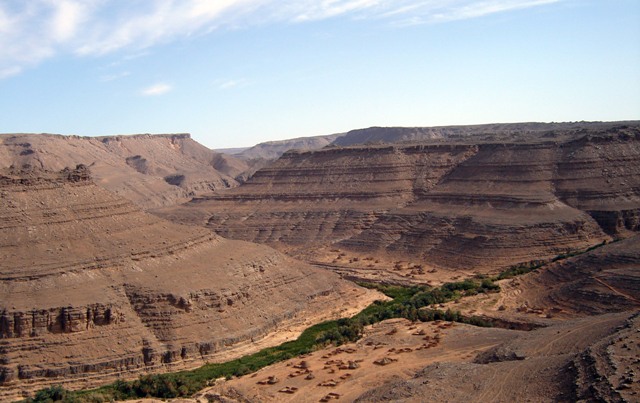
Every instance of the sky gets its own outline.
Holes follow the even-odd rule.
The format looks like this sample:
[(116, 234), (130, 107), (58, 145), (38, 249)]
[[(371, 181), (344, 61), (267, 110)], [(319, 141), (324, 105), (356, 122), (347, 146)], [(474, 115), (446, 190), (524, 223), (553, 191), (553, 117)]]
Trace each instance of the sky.
[(194, 139), (211, 148), (244, 147), (271, 140), (338, 133), (371, 126), (427, 126), (535, 121), (603, 121), (640, 119), (640, 0), (117, 0), (0, 0), (0, 133), (53, 133), (87, 136), (144, 133), (191, 133)]

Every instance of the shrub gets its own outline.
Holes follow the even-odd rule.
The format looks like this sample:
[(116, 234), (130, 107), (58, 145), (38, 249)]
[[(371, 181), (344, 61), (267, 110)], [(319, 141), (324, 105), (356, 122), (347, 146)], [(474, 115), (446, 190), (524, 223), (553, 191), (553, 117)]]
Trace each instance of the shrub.
[(36, 393), (33, 399), (28, 399), (27, 402), (41, 403), (60, 402), (67, 402), (71, 403), (79, 401), (68, 391), (60, 385), (56, 385), (40, 390)]

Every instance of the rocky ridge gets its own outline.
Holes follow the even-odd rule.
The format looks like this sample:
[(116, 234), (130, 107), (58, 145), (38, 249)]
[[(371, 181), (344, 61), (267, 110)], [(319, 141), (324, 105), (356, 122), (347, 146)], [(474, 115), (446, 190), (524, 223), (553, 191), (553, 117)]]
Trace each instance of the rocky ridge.
[(50, 170), (60, 170), (68, 166), (85, 165), (89, 167), (97, 184), (130, 200), (144, 208), (166, 206), (186, 201), (192, 196), (239, 185), (235, 178), (247, 169), (246, 163), (232, 157), (214, 152), (192, 140), (189, 134), (140, 135), (92, 137), (66, 136), (47, 134), (1, 134), (0, 139), (0, 168), (29, 166)]
[[(589, 129), (579, 128), (526, 142), (457, 142), (333, 147), (311, 152), (289, 151), (273, 164), (259, 171), (243, 186), (197, 198), (182, 207), (159, 211), (161, 215), (174, 220), (204, 225), (225, 237), (269, 244), (309, 260), (336, 264), (336, 258), (328, 250), (345, 250), (363, 257), (390, 256), (437, 268), (473, 271), (497, 270), (518, 263), (551, 258), (568, 251), (582, 249), (638, 229), (640, 204), (640, 127), (610, 123)], [(376, 266), (368, 261), (362, 270)]]
[(390, 144), (424, 142), (449, 142), (498, 143), (560, 141), (577, 138), (588, 131), (608, 130), (614, 125), (638, 125), (639, 121), (607, 122), (553, 122), (549, 123), (535, 122), (513, 123), (501, 123), (470, 125), (425, 127), (374, 127), (352, 130), (334, 140), (332, 146), (346, 146), (370, 144)]

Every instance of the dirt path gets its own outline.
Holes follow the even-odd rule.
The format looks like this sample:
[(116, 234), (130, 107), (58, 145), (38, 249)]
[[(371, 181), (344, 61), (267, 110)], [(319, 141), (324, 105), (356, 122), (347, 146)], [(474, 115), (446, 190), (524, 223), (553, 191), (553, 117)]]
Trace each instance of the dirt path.
[(615, 293), (620, 295), (629, 300), (634, 302), (638, 304), (640, 304), (640, 300), (639, 300), (628, 294), (622, 292), (610, 285), (600, 278), (595, 276), (591, 276), (591, 278), (595, 280), (597, 282), (606, 287)]

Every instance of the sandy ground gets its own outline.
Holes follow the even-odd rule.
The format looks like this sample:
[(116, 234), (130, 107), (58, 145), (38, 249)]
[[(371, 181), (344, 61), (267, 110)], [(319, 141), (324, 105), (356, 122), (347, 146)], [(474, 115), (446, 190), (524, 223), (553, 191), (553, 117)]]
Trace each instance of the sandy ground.
[[(261, 401), (312, 402), (337, 400), (352, 401), (366, 391), (397, 378), (406, 379), (425, 366), (442, 361), (453, 362), (469, 361), (480, 352), (511, 338), (510, 332), (500, 329), (484, 329), (481, 341), (468, 326), (447, 322), (413, 323), (403, 319), (393, 319), (368, 327), (361, 341), (337, 347), (330, 347), (265, 368), (253, 374), (229, 380), (220, 379), (211, 387), (202, 391), (191, 399), (177, 399), (173, 402), (204, 402), (226, 399), (233, 401)], [(152, 402), (158, 400), (142, 399), (137, 402)]]
[(472, 277), (481, 272), (461, 269), (448, 269), (431, 265), (422, 260), (407, 260), (400, 257), (395, 257), (385, 253), (368, 252), (364, 253), (332, 247), (321, 247), (311, 250), (289, 250), (278, 245), (280, 249), (298, 259), (319, 267), (333, 271), (347, 278), (359, 281), (368, 281), (408, 285), (419, 284), (433, 286), (439, 286), (447, 282), (453, 282)]

